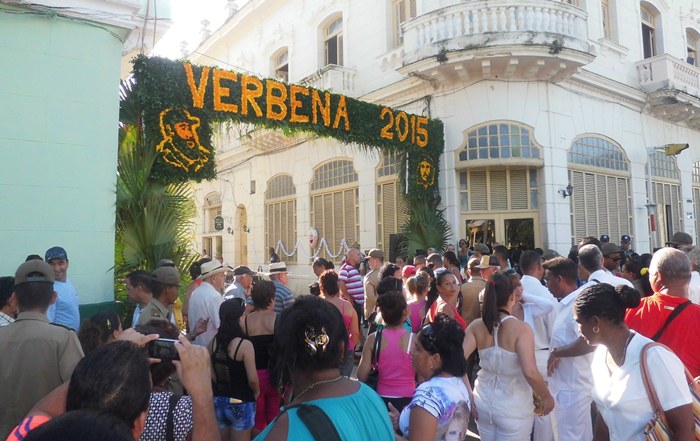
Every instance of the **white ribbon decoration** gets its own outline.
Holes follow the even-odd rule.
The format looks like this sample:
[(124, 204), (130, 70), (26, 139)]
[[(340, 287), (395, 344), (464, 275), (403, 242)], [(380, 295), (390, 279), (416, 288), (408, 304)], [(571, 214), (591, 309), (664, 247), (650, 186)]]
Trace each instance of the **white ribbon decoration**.
[[(309, 253), (308, 258), (311, 260), (316, 259), (321, 252), (322, 246), (329, 258), (335, 259), (349, 251), (350, 247), (345, 239), (346, 238), (341, 239), (339, 251), (335, 254), (332, 253), (325, 238), (321, 238), (315, 251), (312, 256)], [(297, 253), (298, 250), (304, 249), (300, 245), (301, 240), (298, 240), (291, 252), (287, 251), (282, 240), (279, 240), (276, 245), (275, 250), (276, 253), (282, 252), (286, 257), (290, 257)]]

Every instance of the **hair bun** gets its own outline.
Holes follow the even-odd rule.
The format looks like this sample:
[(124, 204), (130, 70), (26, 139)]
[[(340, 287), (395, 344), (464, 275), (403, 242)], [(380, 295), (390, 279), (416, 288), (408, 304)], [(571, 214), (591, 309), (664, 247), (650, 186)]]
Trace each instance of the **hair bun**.
[(641, 300), (641, 295), (636, 289), (623, 284), (616, 287), (616, 291), (622, 301), (622, 305), (626, 308), (635, 308), (640, 304)]

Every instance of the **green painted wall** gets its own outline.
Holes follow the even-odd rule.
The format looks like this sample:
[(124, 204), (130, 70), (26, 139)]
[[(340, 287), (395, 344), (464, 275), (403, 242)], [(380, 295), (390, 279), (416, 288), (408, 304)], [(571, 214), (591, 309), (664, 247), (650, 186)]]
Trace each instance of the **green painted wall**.
[(79, 20), (38, 15), (29, 10), (0, 5), (0, 211), (0, 275), (12, 275), (28, 254), (43, 254), (50, 246), (61, 245), (67, 250), (70, 261), (69, 275), (78, 291), (81, 303), (99, 302), (113, 299), (113, 281), (116, 161), (119, 70), (124, 30)]

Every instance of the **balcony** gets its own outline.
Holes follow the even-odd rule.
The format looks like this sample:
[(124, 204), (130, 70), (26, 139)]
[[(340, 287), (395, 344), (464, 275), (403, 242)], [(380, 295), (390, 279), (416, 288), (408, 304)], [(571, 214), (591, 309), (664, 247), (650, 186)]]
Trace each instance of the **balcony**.
[(353, 96), (355, 89), (356, 70), (337, 65), (328, 65), (323, 68), (308, 76), (299, 81), (298, 84), (322, 90), (329, 90), (335, 93), (346, 95)]
[(571, 76), (582, 66), (591, 62), (595, 57), (590, 50), (587, 33), (587, 15), (585, 11), (567, 3), (548, 0), (520, 0), (516, 6), (509, 0), (486, 1), (482, 0), (457, 4), (433, 11), (418, 17), (404, 24), (405, 39), (403, 65), (398, 71), (406, 75), (420, 75), (445, 80), (469, 82), (492, 78), (522, 80), (542, 80), (561, 81)]
[(636, 64), (641, 88), (648, 93), (647, 103), (652, 114), (660, 118), (674, 123), (683, 122), (687, 123), (691, 128), (700, 129), (700, 68), (668, 54), (664, 54), (642, 60)]

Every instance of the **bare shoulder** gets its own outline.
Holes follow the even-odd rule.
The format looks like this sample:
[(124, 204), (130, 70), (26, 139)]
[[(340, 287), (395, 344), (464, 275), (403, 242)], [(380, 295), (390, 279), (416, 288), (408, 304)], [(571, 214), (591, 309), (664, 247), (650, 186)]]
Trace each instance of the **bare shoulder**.
[(264, 440), (265, 441), (286, 441), (288, 438), (289, 424), (289, 420), (287, 412), (284, 412), (275, 419), (271, 429), (268, 433)]

